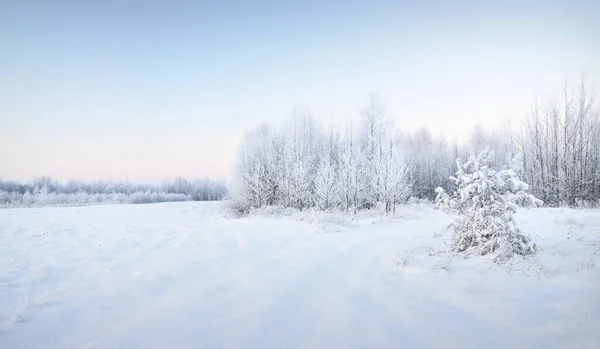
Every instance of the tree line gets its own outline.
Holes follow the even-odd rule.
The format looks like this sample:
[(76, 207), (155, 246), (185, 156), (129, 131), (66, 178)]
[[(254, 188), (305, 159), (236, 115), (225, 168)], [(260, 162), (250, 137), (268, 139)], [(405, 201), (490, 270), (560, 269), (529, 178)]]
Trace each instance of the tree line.
[(11, 180), (0, 180), (0, 206), (34, 206), (57, 205), (81, 205), (111, 203), (146, 203), (180, 201), (205, 201), (222, 200), (227, 195), (227, 187), (224, 182), (205, 179), (191, 180), (180, 178), (170, 181), (166, 181), (157, 185), (132, 183), (128, 181), (94, 181), (88, 182), (71, 180), (65, 183), (58, 182), (50, 177), (40, 177), (28, 182), (22, 182)]
[(530, 185), (529, 191), (549, 206), (570, 205), (594, 206), (600, 204), (600, 110), (595, 102), (594, 93), (589, 90), (583, 78), (578, 86), (566, 85), (562, 98), (548, 101), (542, 107), (536, 101), (532, 113), (520, 123), (487, 133), (481, 126), (474, 125), (469, 141), (461, 143), (433, 136), (426, 127), (411, 133), (401, 132), (401, 118), (395, 119), (388, 114), (382, 100), (373, 95), (360, 112), (359, 123), (348, 122), (341, 127), (334, 125), (324, 129), (308, 108), (296, 108), (288, 121), (281, 125), (261, 125), (247, 132), (239, 148), (232, 191), (235, 206), (242, 210), (260, 206), (277, 205), (299, 208), (340, 209), (354, 211), (379, 205), (386, 211), (393, 211), (396, 205), (411, 196), (433, 200), (436, 196), (435, 188), (441, 187), (448, 192), (456, 191), (456, 184), (448, 179), (455, 173), (457, 159), (467, 159), (469, 155), (489, 148), (495, 155), (489, 166), (499, 170), (512, 169), (517, 176)]

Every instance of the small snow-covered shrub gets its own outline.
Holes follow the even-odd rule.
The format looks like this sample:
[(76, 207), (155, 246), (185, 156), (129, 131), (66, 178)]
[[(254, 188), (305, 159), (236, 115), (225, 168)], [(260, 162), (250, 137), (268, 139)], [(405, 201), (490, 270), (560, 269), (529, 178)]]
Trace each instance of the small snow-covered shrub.
[(456, 201), (453, 208), (458, 210), (459, 216), (454, 225), (454, 233), (451, 245), (451, 250), (481, 255), (496, 254), (494, 261), (499, 262), (508, 260), (514, 255), (528, 255), (535, 252), (536, 247), (529, 238), (522, 234), (516, 225), (513, 216), (518, 205), (510, 201), (505, 193), (511, 193), (517, 195), (525, 194), (523, 183), (516, 178), (514, 171), (504, 170), (499, 173), (488, 167), (493, 158), (493, 151), (486, 149), (475, 156), (472, 152), (467, 162), (463, 164), (457, 159), (457, 172), (455, 177), (450, 178), (455, 181), (457, 188), (455, 195)]
[(247, 201), (239, 198), (235, 198), (230, 201), (229, 201), (227, 205), (226, 210), (230, 211), (230, 214), (234, 216), (238, 216), (239, 217), (247, 215), (250, 211), (251, 207)]

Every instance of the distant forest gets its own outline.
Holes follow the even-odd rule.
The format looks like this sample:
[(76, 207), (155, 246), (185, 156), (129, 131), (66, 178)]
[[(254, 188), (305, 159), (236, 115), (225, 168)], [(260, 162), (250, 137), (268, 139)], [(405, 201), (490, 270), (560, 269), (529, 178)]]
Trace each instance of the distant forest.
[(136, 204), (177, 201), (207, 201), (222, 200), (228, 191), (224, 182), (205, 179), (193, 180), (178, 178), (172, 181), (166, 181), (159, 185), (137, 184), (126, 181), (94, 181), (90, 182), (76, 181), (69, 181), (65, 183), (61, 183), (49, 177), (41, 177), (29, 182), (22, 182), (10, 180), (0, 180), (0, 205), (7, 207), (45, 206), (107, 204), (116, 204), (125, 203)]

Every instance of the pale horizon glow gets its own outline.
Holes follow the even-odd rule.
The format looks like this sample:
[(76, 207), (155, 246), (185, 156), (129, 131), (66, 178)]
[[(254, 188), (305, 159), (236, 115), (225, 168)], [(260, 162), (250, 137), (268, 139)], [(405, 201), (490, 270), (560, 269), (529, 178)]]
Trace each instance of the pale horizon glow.
[(58, 179), (104, 179), (155, 182), (176, 177), (228, 179), (232, 171), (237, 146), (245, 130), (264, 122), (283, 122), (296, 104), (309, 106), (326, 127), (332, 120), (358, 119), (358, 113), (372, 92), (382, 97), (400, 129), (412, 131), (425, 126), (435, 135), (459, 139), (467, 138), (476, 123), (489, 130), (503, 126), (506, 121), (517, 122), (529, 113), (536, 99), (558, 97), (566, 80), (575, 84), (582, 74), (600, 90), (600, 5), (597, 1), (491, 2), (398, 2), (394, 1), (262, 2), (227, 1), (223, 2), (151, 1), (96, 2), (4, 1), (0, 13), (0, 149), (0, 179), (28, 180), (43, 174)]

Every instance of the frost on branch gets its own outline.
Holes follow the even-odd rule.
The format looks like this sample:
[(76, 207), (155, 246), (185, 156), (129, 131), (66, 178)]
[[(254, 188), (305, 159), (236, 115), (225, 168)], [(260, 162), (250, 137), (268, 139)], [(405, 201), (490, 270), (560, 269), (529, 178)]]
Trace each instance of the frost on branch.
[(515, 156), (507, 159), (508, 166), (503, 170), (499, 171), (496, 175), (496, 185), (500, 188), (500, 192), (505, 196), (508, 201), (516, 204), (521, 207), (539, 207), (543, 205), (543, 201), (528, 193), (529, 185), (521, 181), (518, 177), (519, 174), (523, 173), (523, 157), (522, 153), (519, 153)]
[(498, 172), (495, 177), (496, 185), (507, 200), (508, 201), (522, 207), (539, 207), (543, 205), (543, 201), (540, 200), (533, 195), (528, 193), (529, 185), (523, 182), (517, 178), (515, 172), (511, 169), (503, 170)]
[[(516, 210), (517, 204), (508, 199), (509, 195), (515, 195), (521, 198), (528, 186), (516, 178), (514, 170), (505, 170), (497, 172), (489, 167), (489, 163), (493, 160), (493, 152), (486, 148), (476, 156), (472, 153), (466, 163), (462, 164), (457, 160), (458, 169), (455, 177), (450, 178), (456, 182), (457, 190), (455, 198), (454, 208), (459, 211), (460, 215), (454, 225), (454, 233), (451, 248), (455, 251), (481, 255), (496, 254), (495, 261), (501, 262), (511, 258), (514, 254), (521, 255), (526, 255), (534, 253), (536, 248), (529, 238), (523, 235), (516, 226), (513, 215)], [(451, 199), (444, 197), (443, 193), (439, 190), (440, 201), (450, 202)]]
[(451, 212), (456, 205), (456, 200), (450, 197), (444, 189), (438, 186), (435, 190), (436, 195), (435, 200), (435, 206), (439, 209), (445, 212)]

